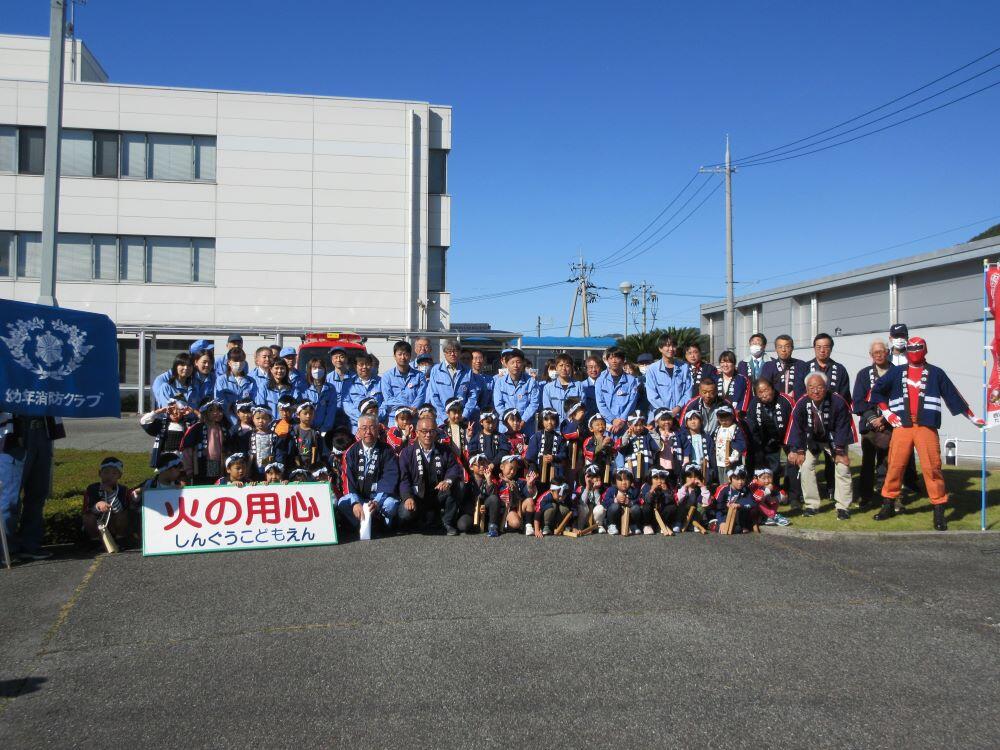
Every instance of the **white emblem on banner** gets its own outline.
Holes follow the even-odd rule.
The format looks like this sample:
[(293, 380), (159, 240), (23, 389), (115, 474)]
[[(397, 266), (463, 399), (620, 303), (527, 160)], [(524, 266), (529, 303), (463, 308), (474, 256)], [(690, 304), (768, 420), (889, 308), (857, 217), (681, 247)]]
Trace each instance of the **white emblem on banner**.
[(78, 369), (86, 355), (93, 347), (85, 344), (87, 334), (76, 327), (57, 319), (48, 323), (36, 317), (29, 319), (21, 319), (7, 325), (8, 336), (0, 338), (6, 345), (14, 361), (43, 380), (48, 379), (61, 380)]

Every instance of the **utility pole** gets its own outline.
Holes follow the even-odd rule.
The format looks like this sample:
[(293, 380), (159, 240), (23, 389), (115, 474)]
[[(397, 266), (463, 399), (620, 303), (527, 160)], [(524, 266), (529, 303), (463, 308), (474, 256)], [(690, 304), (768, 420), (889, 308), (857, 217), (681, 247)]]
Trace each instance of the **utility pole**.
[(590, 337), (588, 306), (589, 302), (594, 301), (591, 297), (589, 277), (594, 269), (593, 265), (586, 264), (581, 253), (579, 263), (573, 263), (570, 267), (573, 275), (570, 280), (578, 283), (574, 295), (569, 323), (566, 335), (571, 337), (575, 316), (577, 301), (581, 299), (582, 327), (584, 337)]
[(65, 0), (50, 0), (50, 38), (47, 95), (47, 108), (44, 157), (42, 239), (38, 304), (57, 306), (55, 294), (56, 268), (56, 245), (58, 228), (60, 144), (64, 66)]
[[(652, 310), (652, 317), (654, 324), (657, 316), (658, 298), (656, 291), (652, 284), (647, 281), (644, 281), (634, 289), (631, 295), (631, 300), (633, 307), (639, 308), (641, 304), (642, 334), (645, 335), (649, 329), (649, 315), (650, 307)], [(635, 327), (638, 331), (638, 319), (635, 319)]]
[(735, 342), (735, 312), (733, 266), (732, 197), (732, 184), (731, 179), (732, 173), (736, 171), (731, 165), (729, 137), (727, 134), (724, 167), (702, 168), (698, 171), (705, 173), (723, 173), (725, 178), (726, 216), (726, 270), (727, 284), (725, 336), (727, 349), (734, 350)]
[(536, 327), (537, 331), (536, 336), (541, 339), (542, 321), (541, 315), (537, 316), (537, 320)]

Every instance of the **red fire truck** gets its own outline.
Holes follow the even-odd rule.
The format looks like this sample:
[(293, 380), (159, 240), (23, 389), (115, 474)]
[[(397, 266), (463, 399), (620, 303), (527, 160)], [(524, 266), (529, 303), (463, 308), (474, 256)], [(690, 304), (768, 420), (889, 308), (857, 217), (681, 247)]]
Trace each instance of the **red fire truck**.
[(323, 333), (307, 333), (298, 351), (298, 366), (303, 369), (310, 359), (316, 357), (323, 359), (328, 369), (332, 369), (330, 354), (333, 349), (338, 348), (344, 349), (351, 363), (360, 354), (366, 353), (365, 338), (356, 333), (332, 332)]

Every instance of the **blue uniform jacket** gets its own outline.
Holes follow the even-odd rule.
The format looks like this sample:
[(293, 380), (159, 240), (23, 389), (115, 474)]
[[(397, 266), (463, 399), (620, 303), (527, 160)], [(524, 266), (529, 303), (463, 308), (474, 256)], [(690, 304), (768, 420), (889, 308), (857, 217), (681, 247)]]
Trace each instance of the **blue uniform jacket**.
[(542, 390), (542, 408), (555, 410), (561, 419), (566, 418), (565, 407), (566, 398), (575, 397), (581, 401), (585, 400), (583, 383), (571, 380), (568, 384), (562, 384), (557, 377), (556, 379), (545, 384)]
[(300, 397), (309, 401), (313, 404), (315, 411), (313, 422), (316, 429), (324, 434), (333, 428), (337, 410), (336, 399), (336, 392), (330, 384), (324, 382), (318, 387), (314, 384), (307, 385), (300, 393)]
[(349, 386), (345, 386), (341, 408), (350, 418), (352, 429), (356, 429), (360, 415), (359, 409), (361, 401), (367, 398), (374, 398), (379, 405), (378, 417), (381, 422), (385, 422), (385, 410), (380, 377), (372, 375), (367, 383), (363, 383), (356, 375), (352, 380)]
[(716, 377), (716, 381), (719, 395), (726, 400), (741, 414), (745, 414), (752, 396), (752, 390), (748, 380), (743, 376), (737, 373), (730, 380), (727, 388), (723, 389), (723, 377), (720, 372)]
[(197, 390), (194, 385), (194, 378), (191, 379), (191, 385), (186, 386), (173, 379), (170, 371), (166, 371), (153, 380), (152, 390), (155, 406), (159, 408), (165, 407), (170, 399), (174, 398), (182, 400), (189, 405), (197, 408), (198, 404), (196, 400)]
[(238, 379), (230, 374), (216, 379), (214, 397), (223, 404), (223, 409), (230, 422), (234, 424), (238, 421), (235, 410), (235, 403), (241, 400), (250, 400), (256, 402), (257, 394), (256, 384), (248, 375)]
[[(605, 370), (597, 379), (595, 386), (596, 399), (598, 410), (607, 422), (609, 432), (612, 432), (611, 426), (613, 419), (624, 419), (635, 410), (638, 397), (638, 382), (635, 377), (624, 372), (616, 379), (611, 374), (610, 370)], [(619, 435), (624, 430), (619, 430)]]
[(593, 380), (588, 376), (581, 381), (584, 396), (585, 412), (585, 421), (598, 412), (598, 408), (596, 398), (596, 379)]
[[(792, 396), (796, 400), (804, 394), (803, 383), (800, 379), (800, 374), (807, 369), (805, 362), (793, 357), (784, 362), (779, 359), (773, 359), (765, 363), (762, 369), (761, 378), (768, 380), (778, 393)], [(785, 372), (789, 373), (786, 379)]]
[(269, 388), (265, 387), (262, 391), (258, 389), (257, 398), (257, 403), (261, 405), (265, 405), (269, 407), (276, 420), (279, 416), (278, 407), (278, 400), (285, 395), (290, 395), (298, 399), (301, 394), (293, 387), (289, 385), (282, 388)]
[[(917, 416), (917, 425), (936, 429), (940, 429), (942, 406), (947, 406), (952, 415), (971, 414), (969, 406), (942, 368), (925, 363), (925, 388), (921, 399)], [(913, 426), (909, 408), (907, 389), (905, 385), (909, 366), (894, 366), (883, 376), (876, 381), (870, 399), (873, 404), (886, 403), (890, 411), (899, 417), (904, 427)]]
[(446, 362), (442, 362), (433, 366), (428, 373), (428, 383), (429, 401), (436, 410), (439, 423), (446, 421), (446, 403), (453, 398), (460, 398), (464, 401), (463, 414), (463, 419), (468, 420), (475, 415), (478, 407), (479, 391), (479, 378), (474, 375), (470, 368), (460, 363), (456, 366), (456, 371), (453, 377)]
[(691, 391), (692, 397), (698, 395), (701, 377), (710, 377), (714, 379), (718, 373), (717, 368), (709, 362), (703, 361), (696, 367), (692, 367), (689, 363), (685, 362), (684, 366), (688, 369), (689, 376), (691, 381)]
[(381, 377), (381, 390), (383, 398), (383, 408), (390, 419), (394, 418), (396, 410), (402, 406), (417, 408), (426, 402), (426, 394), (427, 380), (423, 374), (411, 366), (405, 375), (401, 374), (398, 367), (394, 366)]
[(686, 363), (675, 362), (673, 368), (666, 368), (662, 359), (648, 367), (645, 374), (645, 388), (649, 407), (647, 420), (652, 421), (654, 412), (660, 408), (674, 409), (683, 407), (687, 403), (692, 387), (689, 368)]
[[(755, 363), (752, 358), (742, 359), (737, 365), (737, 373), (745, 377), (752, 384), (763, 375), (763, 368), (766, 363), (770, 361), (774, 361), (774, 357), (763, 356)], [(756, 372), (754, 371), (756, 365)]]
[[(529, 436), (535, 431), (535, 417), (540, 405), (540, 391), (537, 381), (526, 373), (522, 373), (521, 379), (515, 384), (508, 372), (495, 380), (493, 395), (494, 407), (500, 419), (507, 409), (516, 408), (524, 422), (524, 435)], [(502, 433), (507, 431), (507, 426), (501, 421), (499, 429)]]

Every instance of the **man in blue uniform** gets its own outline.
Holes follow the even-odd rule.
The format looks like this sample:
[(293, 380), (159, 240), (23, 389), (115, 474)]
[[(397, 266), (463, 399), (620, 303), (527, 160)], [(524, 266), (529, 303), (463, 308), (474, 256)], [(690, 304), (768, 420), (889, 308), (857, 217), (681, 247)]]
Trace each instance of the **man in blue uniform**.
[(607, 352), (607, 361), (608, 369), (599, 376), (595, 384), (595, 394), (598, 411), (604, 418), (607, 424), (609, 433), (616, 437), (623, 435), (628, 426), (628, 417), (635, 409), (638, 398), (638, 382), (635, 377), (624, 372), (625, 353), (620, 347), (611, 347)]
[(460, 362), (462, 347), (458, 340), (450, 339), (444, 342), (443, 347), (444, 361), (431, 367), (428, 376), (428, 385), (429, 401), (435, 409), (439, 423), (447, 422), (446, 404), (453, 398), (461, 399), (463, 403), (463, 418), (466, 422), (473, 419), (478, 409), (479, 389), (479, 379), (474, 376), (470, 368)]
[(411, 346), (407, 341), (398, 341), (392, 350), (396, 365), (380, 377), (383, 400), (383, 407), (389, 420), (393, 420), (397, 409), (402, 406), (407, 406), (415, 410), (426, 402), (427, 381), (424, 375), (410, 366)]
[[(495, 410), (500, 414), (512, 408), (518, 411), (524, 423), (523, 433), (527, 438), (535, 431), (535, 416), (540, 406), (540, 390), (538, 382), (525, 372), (525, 354), (519, 349), (512, 349), (506, 360), (506, 374), (496, 376), (493, 392), (493, 402)], [(505, 433), (507, 429), (505, 422), (500, 424), (500, 432)]]
[(677, 416), (689, 399), (693, 386), (690, 380), (690, 372), (687, 363), (675, 360), (677, 345), (673, 337), (665, 333), (658, 338), (657, 347), (661, 354), (661, 359), (646, 370), (645, 377), (646, 396), (649, 404), (649, 420), (652, 421), (652, 415), (657, 409), (666, 408)]

